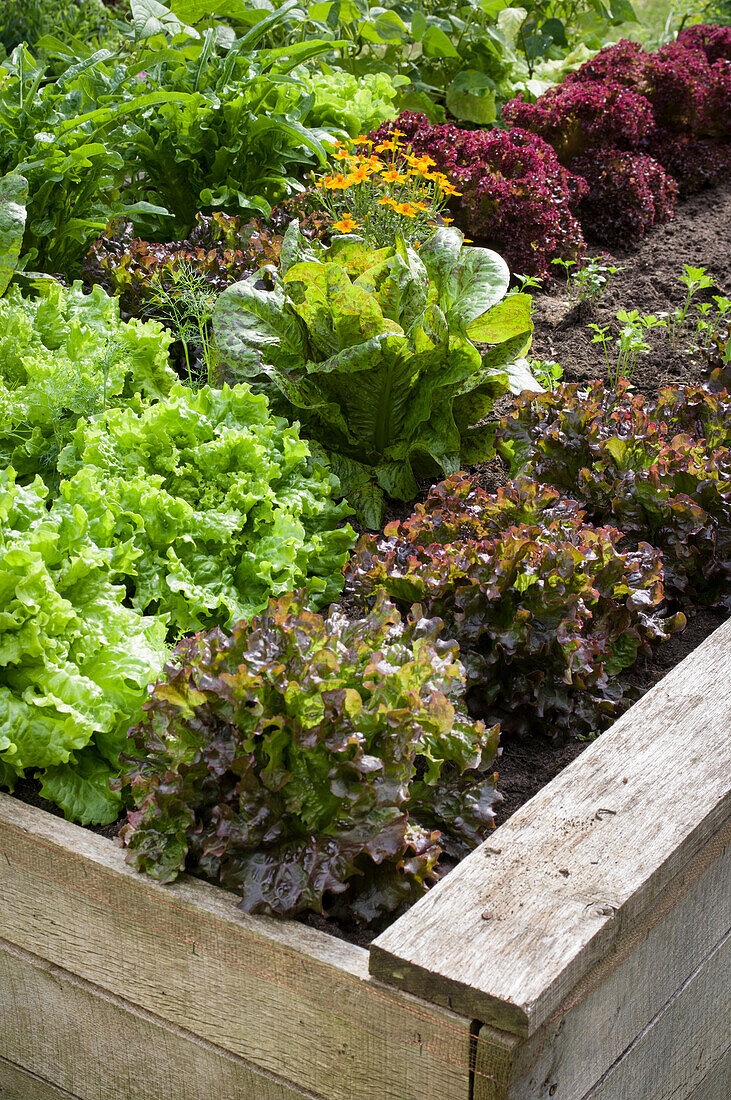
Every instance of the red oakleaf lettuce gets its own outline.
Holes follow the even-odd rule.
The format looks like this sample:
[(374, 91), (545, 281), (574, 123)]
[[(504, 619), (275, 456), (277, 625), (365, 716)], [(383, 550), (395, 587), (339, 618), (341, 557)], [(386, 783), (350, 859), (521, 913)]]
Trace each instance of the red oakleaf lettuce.
[(383, 596), (366, 617), (350, 622), (336, 606), (326, 617), (306, 609), (299, 594), (272, 601), (264, 614), (237, 624), (229, 636), (217, 630), (181, 642), (148, 704), (146, 716), (130, 733), (133, 743), (122, 782), (130, 782), (136, 806), (122, 832), (132, 864), (165, 882), (185, 868), (240, 892), (245, 910), (292, 916), (308, 908), (369, 920), (419, 896), (435, 876), (435, 863), (443, 846), (458, 852), (479, 843), (491, 821), (495, 779), (488, 772), (497, 751), (498, 730), (470, 720), (460, 704), (465, 678), (454, 643), (439, 640), (440, 622), (416, 617), (406, 624)]
[(499, 721), (506, 732), (587, 732), (608, 724), (622, 697), (616, 676), (653, 642), (682, 625), (682, 617), (665, 621), (658, 610), (663, 596), (660, 555), (645, 542), (632, 551), (619, 549), (620, 533), (611, 527), (595, 528), (584, 522), (581, 506), (550, 488), (521, 477), (491, 496), (463, 475), (455, 475), (434, 488), (406, 522), (389, 525), (382, 536), (362, 536), (345, 573), (357, 598), (363, 599), (382, 587), (401, 605), (417, 601), (425, 614), (439, 616), (460, 645), (474, 705), (487, 722)]
[(502, 422), (497, 434), (497, 445), (513, 468), (568, 491), (580, 501), (595, 522), (616, 524), (633, 547), (643, 538), (662, 551), (665, 585), (670, 592), (728, 604), (731, 573), (731, 399), (726, 389), (712, 394), (700, 386), (666, 387), (653, 399), (631, 394), (627, 383), (621, 383), (616, 393), (597, 380), (584, 394), (576, 385), (563, 385), (551, 394), (519, 398), (514, 412)]

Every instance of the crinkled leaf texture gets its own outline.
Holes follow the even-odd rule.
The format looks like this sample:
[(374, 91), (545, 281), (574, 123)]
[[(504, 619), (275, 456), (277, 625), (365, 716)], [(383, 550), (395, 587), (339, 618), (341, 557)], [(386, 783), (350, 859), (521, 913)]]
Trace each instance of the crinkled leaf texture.
[(669, 592), (731, 607), (731, 397), (722, 384), (715, 393), (700, 385), (664, 387), (654, 399), (632, 394), (627, 383), (620, 383), (617, 393), (596, 381), (585, 393), (575, 385), (562, 385), (554, 393), (519, 398), (515, 411), (503, 421), (497, 433), (498, 446), (513, 468), (571, 492), (596, 522), (613, 524), (625, 534), (628, 545), (635, 546), (644, 538), (663, 553), (664, 582)]
[(82, 293), (80, 283), (66, 289), (52, 279), (38, 284), (33, 298), (25, 298), (13, 285), (0, 301), (0, 467), (13, 466), (20, 480), (31, 480), (39, 473), (49, 482), (55, 482), (58, 451), (67, 442), (79, 418), (88, 418), (139, 393), (157, 400), (169, 392), (177, 377), (168, 365), (169, 334), (156, 322), (120, 321), (119, 303), (97, 287), (89, 294)]
[[(510, 388), (512, 365), (529, 348), (531, 337), (530, 301), (523, 295), (507, 309), (499, 304), (508, 290), (509, 272), (503, 260), (491, 250), (465, 247), (458, 229), (439, 228), (418, 254), (404, 247), (374, 250), (356, 237), (342, 237), (320, 255), (306, 254), (293, 238), (296, 228), (288, 234), (281, 254), (294, 253), (274, 291), (262, 291), (250, 281), (237, 282), (219, 297), (213, 318), (217, 347), (228, 369), (251, 379), (291, 419), (301, 419), (304, 431), (326, 450), (360, 521), (373, 528), (382, 522), (384, 494), (407, 501), (417, 494), (417, 477), (457, 471), (463, 446), (473, 426), (490, 411), (496, 398)], [(473, 340), (489, 345), (482, 357)]]
[(28, 196), (28, 183), (24, 177), (16, 173), (10, 173), (0, 177), (0, 297), (3, 295), (14, 273), (20, 252), (23, 238), (26, 218), (26, 207)]
[(218, 630), (181, 642), (152, 694), (142, 721), (129, 733), (132, 741), (119, 787), (129, 782), (136, 806), (121, 834), (129, 849), (129, 862), (165, 882), (185, 868), (242, 893), (245, 910), (292, 916), (307, 909), (370, 921), (417, 898), (430, 883), (441, 847), (461, 853), (479, 842), (492, 822), (492, 805), (499, 799), (489, 770), (497, 751), (498, 730), (470, 720), (463, 708), (464, 675), (455, 643), (439, 640), (440, 621), (415, 617), (406, 623), (381, 595), (367, 616), (351, 622), (334, 606), (326, 617), (306, 609), (301, 593), (271, 601), (266, 612), (224, 634)]
[(220, 389), (204, 388), (196, 393), (178, 384), (166, 399), (151, 405), (132, 402), (90, 422), (80, 424), (59, 459), (59, 469), (69, 479), (60, 486), (65, 499), (81, 503), (94, 517), (94, 536), (100, 546), (128, 548), (114, 559), (119, 571), (130, 579), (134, 607), (165, 613), (181, 633), (217, 625), (230, 625), (263, 609), (272, 594), (279, 595), (306, 584), (311, 598), (319, 606), (335, 598), (342, 588), (342, 569), (355, 536), (344, 520), (350, 509), (331, 500), (338, 483), (326, 465), (311, 455), (296, 427), (270, 415), (265, 398), (243, 384)]
[(363, 535), (345, 572), (352, 590), (362, 602), (383, 588), (402, 608), (417, 602), (422, 613), (444, 619), (447, 633), (459, 641), (474, 704), (486, 722), (499, 722), (506, 732), (562, 735), (565, 731), (586, 732), (602, 728), (615, 713), (622, 697), (616, 674), (633, 663), (638, 653), (684, 624), (684, 617), (664, 618), (658, 609), (663, 597), (661, 556), (645, 542), (632, 551), (620, 549), (621, 534), (611, 527), (595, 528), (584, 522), (584, 513), (576, 502), (525, 477), (490, 495), (462, 474), (437, 485), (407, 521), (388, 525), (383, 536)]
[(114, 821), (120, 804), (106, 783), (116, 768), (127, 728), (139, 718), (147, 686), (157, 675), (167, 655), (165, 621), (156, 617), (145, 617), (125, 606), (126, 588), (113, 582), (114, 558), (125, 551), (99, 548), (89, 533), (95, 521), (78, 502), (64, 496), (50, 504), (48, 490), (39, 477), (27, 488), (16, 484), (12, 468), (0, 472), (0, 779), (7, 786), (28, 768), (41, 769), (45, 793), (70, 816), (89, 824)]

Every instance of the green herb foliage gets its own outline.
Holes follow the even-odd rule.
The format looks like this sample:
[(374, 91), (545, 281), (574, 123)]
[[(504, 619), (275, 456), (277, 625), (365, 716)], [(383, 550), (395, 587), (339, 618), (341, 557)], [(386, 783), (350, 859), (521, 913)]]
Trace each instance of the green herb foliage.
[[(281, 275), (272, 292), (259, 290), (251, 280), (238, 283), (219, 297), (214, 316), (216, 344), (224, 366), (251, 378), (264, 377), (264, 391), (285, 396), (291, 416), (302, 417), (306, 433), (326, 448), (348, 498), (366, 526), (378, 526), (384, 511), (384, 493), (406, 501), (417, 496), (417, 476), (457, 470), (470, 448), (482, 455), (486, 446), (483, 429), (473, 428), (511, 383), (521, 390), (526, 372), (510, 366), (531, 344), (530, 298), (516, 294), (503, 302), (510, 278), (504, 260), (487, 249), (463, 248), (461, 232), (440, 227), (418, 253), (402, 245), (375, 250), (356, 237), (341, 236), (326, 251), (307, 250), (293, 225), (282, 251)], [(473, 341), (489, 345), (482, 357)]]
[(636, 547), (643, 538), (662, 551), (665, 583), (669, 593), (731, 604), (731, 399), (726, 389), (712, 394), (701, 386), (665, 387), (654, 399), (632, 394), (627, 382), (619, 382), (616, 392), (597, 381), (584, 393), (575, 385), (564, 385), (551, 394), (519, 398), (515, 412), (503, 421), (497, 434), (498, 446), (515, 471), (521, 470), (573, 494), (597, 523), (611, 523), (624, 531), (628, 544)]
[(491, 496), (461, 474), (436, 486), (408, 520), (387, 526), (382, 536), (363, 535), (345, 572), (357, 598), (366, 599), (381, 586), (402, 607), (417, 600), (426, 615), (443, 618), (447, 635), (459, 641), (475, 711), (489, 723), (499, 721), (505, 733), (561, 735), (567, 731), (586, 733), (608, 725), (622, 700), (622, 687), (616, 675), (633, 663), (639, 653), (685, 623), (683, 617), (663, 618), (658, 609), (663, 597), (661, 555), (645, 542), (633, 550), (620, 549), (621, 533), (610, 527), (596, 528), (583, 521), (584, 512), (576, 502), (530, 479), (517, 479)]
[(463, 670), (456, 659), (456, 645), (438, 640), (440, 622), (419, 618), (404, 624), (392, 606), (380, 597), (365, 618), (350, 622), (336, 607), (325, 618), (306, 609), (300, 596), (288, 595), (248, 624), (241, 621), (229, 636), (218, 631), (181, 642), (153, 692), (144, 718), (130, 734), (133, 742), (119, 786), (129, 781), (136, 806), (122, 832), (133, 865), (166, 882), (185, 868), (242, 893), (244, 910), (292, 916), (306, 909), (368, 921), (417, 898), (431, 881), (442, 844), (457, 852), (476, 845), (492, 823), (496, 792), (488, 770), (496, 754), (498, 731), (469, 720), (462, 707)]
[(142, 616), (125, 606), (126, 589), (113, 581), (131, 547), (122, 542), (109, 549), (100, 549), (90, 531), (111, 530), (102, 500), (81, 506), (69, 485), (63, 486), (60, 497), (51, 504), (46, 486), (39, 478), (25, 488), (16, 484), (12, 468), (0, 471), (0, 784), (10, 787), (27, 768), (41, 769), (42, 793), (62, 807), (67, 815), (84, 823), (113, 821), (119, 813), (120, 798), (109, 790), (108, 779), (118, 767), (118, 758), (128, 726), (140, 715), (147, 684), (156, 677), (166, 655), (164, 621)]
[(56, 463), (60, 449), (68, 442), (79, 418), (90, 417), (139, 393), (151, 398), (161, 398), (177, 380), (168, 365), (169, 336), (157, 322), (120, 322), (118, 302), (96, 287), (91, 294), (83, 294), (79, 283), (68, 289), (51, 279), (36, 281), (36, 297), (24, 297), (16, 286), (11, 286), (0, 302), (0, 468), (11, 464), (22, 481), (40, 474), (52, 485), (57, 481)]
[(79, 426), (59, 460), (59, 470), (71, 480), (72, 491), (81, 504), (102, 500), (108, 517), (107, 546), (118, 542), (135, 547), (123, 564), (138, 610), (164, 612), (178, 631), (187, 632), (218, 624), (229, 625), (264, 608), (271, 594), (280, 594), (307, 583), (309, 594), (318, 605), (332, 600), (342, 588), (341, 570), (354, 537), (351, 527), (342, 525), (349, 508), (332, 503), (331, 494), (338, 486), (327, 467), (310, 455), (296, 428), (270, 415), (265, 399), (243, 385), (219, 390), (205, 387), (196, 393), (177, 385), (166, 400), (148, 406), (135, 401)]

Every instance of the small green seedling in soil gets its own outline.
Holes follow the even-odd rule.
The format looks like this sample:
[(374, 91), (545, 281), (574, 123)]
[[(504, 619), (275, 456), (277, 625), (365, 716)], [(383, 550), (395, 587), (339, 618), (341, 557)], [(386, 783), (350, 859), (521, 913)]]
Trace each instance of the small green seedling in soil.
[(680, 276), (680, 281), (686, 288), (687, 292), (683, 304), (669, 313), (659, 314), (663, 319), (667, 320), (669, 341), (671, 349), (675, 350), (678, 341), (683, 330), (692, 301), (698, 291), (714, 285), (714, 279), (706, 273), (706, 268), (696, 268), (689, 265), (684, 265), (684, 275)]
[(531, 289), (541, 289), (543, 284), (540, 279), (529, 275), (513, 275), (518, 284), (515, 288), (511, 289), (510, 294), (521, 294), (526, 292)]
[[(711, 353), (714, 343), (718, 342), (724, 329), (728, 325), (731, 318), (731, 298), (720, 296), (713, 296), (713, 303), (702, 303), (697, 309), (695, 340), (688, 351), (692, 353), (699, 352), (707, 355)], [(729, 361), (725, 358), (724, 363)]]
[(543, 388), (548, 392), (554, 392), (563, 377), (563, 368), (555, 361), (550, 360), (532, 359), (530, 362), (530, 369), (534, 376)]
[[(603, 261), (604, 257), (588, 258), (580, 267), (574, 261), (559, 259), (554, 259), (552, 263), (562, 267), (566, 272), (570, 306), (583, 302), (594, 304), (598, 303), (605, 293), (613, 277), (619, 273), (620, 269)], [(572, 267), (577, 270), (572, 272)]]
[(612, 361), (610, 346), (612, 342), (609, 326), (600, 326), (592, 323), (587, 327), (595, 333), (591, 342), (603, 344), (609, 380), (613, 388), (617, 387), (618, 379), (623, 378), (631, 382), (640, 355), (645, 354), (651, 350), (645, 336), (650, 329), (666, 325), (661, 317), (651, 314), (642, 316), (637, 309), (630, 311), (621, 310), (616, 313), (616, 318), (620, 325), (619, 335), (614, 343), (618, 350), (616, 361)]

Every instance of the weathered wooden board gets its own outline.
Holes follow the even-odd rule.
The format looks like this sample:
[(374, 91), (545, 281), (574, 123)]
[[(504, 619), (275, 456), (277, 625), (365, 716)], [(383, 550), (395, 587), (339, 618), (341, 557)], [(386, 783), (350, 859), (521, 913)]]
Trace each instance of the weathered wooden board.
[(687, 1100), (724, 1100), (731, 1095), (731, 1044), (725, 1051), (696, 1088), (691, 1093)]
[(77, 1096), (54, 1086), (35, 1075), (28, 1072), (8, 1061), (0, 1055), (0, 1100), (81, 1100)]
[[(711, 969), (718, 948), (731, 926), (731, 824), (712, 840), (681, 875), (677, 877), (614, 946), (611, 952), (595, 965), (552, 1018), (515, 1050), (504, 1082), (508, 1100), (579, 1100), (616, 1062), (691, 976), (705, 964)], [(716, 999), (709, 1007), (721, 1024), (724, 995), (728, 1013), (728, 991), (719, 986)], [(490, 1053), (478, 1041), (477, 1064), (490, 1064)], [(482, 1095), (477, 1072), (474, 1100), (494, 1100), (489, 1089)]]
[(112, 842), (4, 795), (0, 795), (0, 929), (5, 940), (254, 1065), (331, 1100), (468, 1100), (470, 1084), (471, 1021), (378, 983), (367, 974), (367, 951), (297, 923), (250, 917), (237, 910), (235, 895), (189, 878), (164, 888), (131, 870)]
[[(322, 1095), (304, 1091), (252, 1067), (249, 1063), (157, 1018), (45, 961), (20, 950), (0, 939), (0, 1049), (4, 1057), (44, 1080), (64, 1096), (75, 1095), (103, 1100), (308, 1100), (329, 1100)], [(26, 1080), (25, 1091), (17, 1094), (27, 1100), (36, 1095)]]
[[(651, 1100), (685, 1100), (696, 1084), (700, 1083), (722, 1054), (731, 1030), (728, 993), (731, 988), (731, 932), (706, 965), (701, 966), (648, 1026), (644, 1029), (618, 1061), (581, 1100), (617, 1100), (624, 1097), (642, 1097)], [(728, 1100), (722, 1095), (715, 1100)]]
[(689, 864), (728, 819), (731, 802), (731, 620), (717, 630), (578, 758), (371, 946), (370, 972), (383, 980), (493, 1026), (527, 1036), (534, 1033), (555, 1012), (572, 989), (664, 889)]

